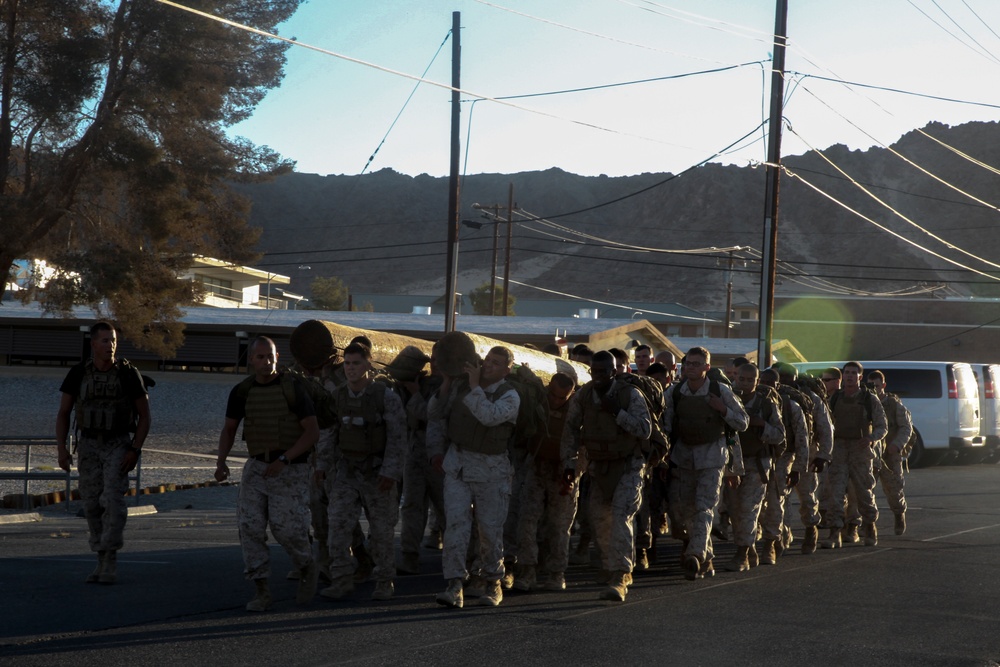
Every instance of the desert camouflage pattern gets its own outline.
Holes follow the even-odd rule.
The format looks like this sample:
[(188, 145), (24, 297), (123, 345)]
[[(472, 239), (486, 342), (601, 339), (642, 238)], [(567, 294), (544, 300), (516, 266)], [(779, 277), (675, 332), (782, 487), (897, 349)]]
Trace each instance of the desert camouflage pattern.
[(127, 508), (125, 495), (129, 487), (128, 474), (121, 473), (121, 464), (131, 444), (131, 435), (126, 434), (109, 439), (80, 436), (77, 450), (78, 456), (79, 487), (89, 531), (89, 543), (92, 551), (117, 551), (123, 547), (123, 534), (127, 518)]
[(313, 561), (309, 532), (311, 520), (309, 506), (310, 466), (305, 464), (287, 464), (276, 477), (265, 477), (264, 473), (269, 464), (249, 458), (243, 467), (237, 506), (237, 520), (247, 579), (262, 579), (270, 576), (270, 558), (267, 543), (267, 530), (269, 526), (275, 539), (287, 552), (295, 569), (302, 570)]

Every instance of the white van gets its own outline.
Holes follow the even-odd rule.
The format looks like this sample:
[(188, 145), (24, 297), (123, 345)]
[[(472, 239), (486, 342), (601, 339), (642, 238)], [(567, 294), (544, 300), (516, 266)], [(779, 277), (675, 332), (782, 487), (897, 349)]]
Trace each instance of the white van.
[[(911, 413), (915, 430), (909, 462), (913, 467), (931, 465), (964, 453), (964, 456), (985, 456), (984, 439), (980, 432), (981, 420), (978, 383), (970, 364), (958, 362), (900, 361), (881, 361), (859, 360), (864, 369), (864, 380), (871, 371), (880, 370), (885, 375), (887, 391), (898, 395)], [(795, 364), (800, 370), (816, 374), (824, 368), (832, 367), (843, 368), (844, 361), (829, 362), (809, 362)], [(984, 448), (980, 454), (972, 448)]]
[(984, 439), (985, 446), (989, 451), (989, 457), (995, 461), (1000, 457), (1000, 364), (984, 364), (976, 363), (971, 365), (978, 381), (980, 402), (981, 434)]

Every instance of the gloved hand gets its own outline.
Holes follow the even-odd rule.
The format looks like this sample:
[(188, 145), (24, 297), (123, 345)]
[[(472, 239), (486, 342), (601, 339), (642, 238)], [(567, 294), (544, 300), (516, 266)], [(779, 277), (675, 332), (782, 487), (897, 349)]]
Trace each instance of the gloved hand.
[(794, 470), (789, 472), (786, 479), (786, 487), (790, 489), (794, 487), (799, 483), (800, 479), (800, 472)]
[(818, 458), (814, 458), (811, 464), (810, 471), (814, 473), (822, 473), (822, 472), (827, 464), (826, 460)]
[(575, 481), (576, 475), (574, 469), (568, 468), (563, 471), (563, 475), (560, 484), (559, 494), (563, 496), (568, 495)]

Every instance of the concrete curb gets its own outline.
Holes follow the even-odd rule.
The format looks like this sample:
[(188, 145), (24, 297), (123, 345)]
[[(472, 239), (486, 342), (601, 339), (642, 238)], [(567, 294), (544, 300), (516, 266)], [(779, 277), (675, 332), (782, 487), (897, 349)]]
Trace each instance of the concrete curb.
[(43, 520), (41, 515), (36, 512), (23, 512), (19, 513), (0, 514), (0, 525), (5, 524), (13, 524), (33, 522), (39, 522)]

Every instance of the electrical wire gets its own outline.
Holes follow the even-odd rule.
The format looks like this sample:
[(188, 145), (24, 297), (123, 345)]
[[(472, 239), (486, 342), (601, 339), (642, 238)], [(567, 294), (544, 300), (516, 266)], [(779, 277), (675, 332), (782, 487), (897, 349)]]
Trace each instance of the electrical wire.
[[(911, 0), (906, 0), (914, 9), (955, 40), (981, 57), (996, 63), (1000, 63), (995, 56), (987, 51), (985, 54), (969, 44), (956, 35), (918, 6)], [(954, 20), (939, 6), (935, 0), (931, 0), (934, 5), (961, 30), (965, 32)], [(973, 42), (978, 43), (973, 38)]]

